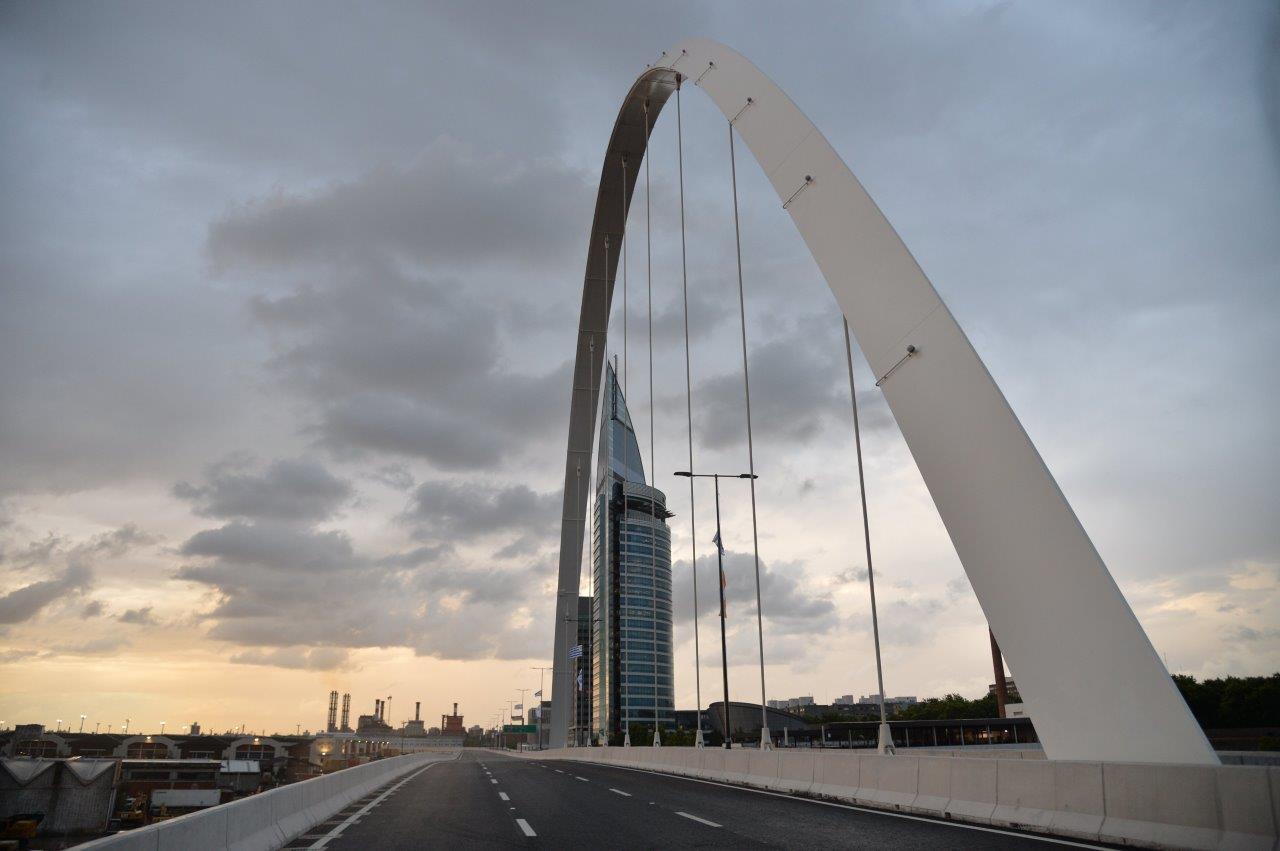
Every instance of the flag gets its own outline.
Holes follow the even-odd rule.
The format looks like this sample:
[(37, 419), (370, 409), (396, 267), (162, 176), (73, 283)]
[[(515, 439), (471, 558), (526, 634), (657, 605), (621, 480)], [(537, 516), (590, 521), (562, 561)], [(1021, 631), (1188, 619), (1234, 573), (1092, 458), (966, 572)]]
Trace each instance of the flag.
[(580, 644), (575, 644), (570, 648), (568, 656), (569, 659), (575, 659), (583, 657), (583, 646)]
[(579, 671), (576, 678), (578, 690), (580, 693), (584, 687), (584, 676), (582, 671)]
[(715, 543), (719, 554), (722, 558), (726, 552), (722, 542), (719, 529), (713, 538), (713, 543)]
[(534, 697), (541, 697), (542, 695), (542, 691), (540, 690), (536, 692), (535, 693)]

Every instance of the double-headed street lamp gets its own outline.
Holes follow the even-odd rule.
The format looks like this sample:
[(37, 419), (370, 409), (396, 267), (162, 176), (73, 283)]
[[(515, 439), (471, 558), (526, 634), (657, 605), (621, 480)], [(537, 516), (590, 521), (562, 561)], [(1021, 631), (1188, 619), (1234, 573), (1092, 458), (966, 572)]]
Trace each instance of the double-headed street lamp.
[[(707, 473), (697, 473), (690, 471), (676, 471), (673, 475), (690, 478), (713, 478), (715, 482), (716, 534), (717, 553), (719, 573), (719, 593), (720, 609), (723, 687), (724, 691), (723, 704), (724, 738), (723, 746), (728, 750), (731, 746), (731, 730), (730, 726), (726, 628), (725, 580), (723, 566), (724, 549), (720, 532), (720, 510), (719, 479), (730, 478), (754, 480), (759, 477), (751, 473), (732, 474)], [(698, 729), (701, 730), (701, 708), (699, 705), (697, 716)], [(695, 611), (695, 620), (699, 614)], [(696, 564), (692, 567), (696, 572)], [(763, 666), (763, 656), (761, 662)]]

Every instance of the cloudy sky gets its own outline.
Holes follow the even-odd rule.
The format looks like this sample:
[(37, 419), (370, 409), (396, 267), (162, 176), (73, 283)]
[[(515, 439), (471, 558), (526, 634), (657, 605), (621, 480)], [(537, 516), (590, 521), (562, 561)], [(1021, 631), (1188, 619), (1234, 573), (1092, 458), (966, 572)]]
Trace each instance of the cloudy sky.
[[(710, 36), (736, 47), (777, 80), (830, 138), (903, 236), (1001, 385), (1171, 669), (1203, 676), (1271, 673), (1280, 657), (1280, 333), (1280, 14), (1271, 3), (886, 3), (791, 6), (734, 3), (180, 4), (0, 4), (0, 625), (0, 722), (98, 721), (290, 730), (322, 724), (328, 689), (351, 691), (358, 711), (389, 694), (397, 719), (417, 699), (430, 717), (457, 699), (469, 721), (485, 722), (549, 663), (570, 361), (595, 184), (615, 111), (632, 78), (683, 36)], [(874, 681), (839, 318), (828, 290), (758, 169), (740, 162), (770, 697), (872, 693)], [(888, 692), (980, 694), (991, 675), (984, 620), (900, 434), (859, 362)], [(746, 463), (724, 120), (696, 89), (684, 100), (696, 452), (709, 468)], [(695, 701), (687, 491), (671, 476), (685, 452), (674, 121), (664, 114), (651, 149), (655, 399), (649, 399), (643, 265), (631, 254), (627, 360), (631, 408), (644, 447), (654, 418), (658, 479), (676, 512), (678, 704)], [(725, 491), (734, 698), (756, 698), (748, 503), (741, 489)], [(610, 348), (622, 355), (622, 311), (615, 310)], [(714, 567), (699, 560), (701, 587), (714, 589)], [(709, 599), (702, 599), (704, 635), (716, 628)]]

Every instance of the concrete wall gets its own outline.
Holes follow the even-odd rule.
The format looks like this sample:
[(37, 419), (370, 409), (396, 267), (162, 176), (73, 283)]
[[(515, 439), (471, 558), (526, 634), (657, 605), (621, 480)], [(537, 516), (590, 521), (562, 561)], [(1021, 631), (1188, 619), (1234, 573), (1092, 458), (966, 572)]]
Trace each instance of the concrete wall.
[(372, 762), (309, 780), (284, 786), (230, 803), (94, 841), (78, 847), (118, 851), (187, 851), (191, 849), (232, 849), (236, 851), (273, 851), (383, 785), (434, 762), (456, 757), (457, 750), (445, 752), (412, 754)]
[(974, 758), (966, 754), (894, 755), (801, 749), (773, 751), (678, 748), (616, 747), (550, 750), (521, 756), (538, 759), (566, 759), (639, 768), (783, 792), (811, 795), (869, 807), (1106, 842), (1153, 848), (1232, 849), (1276, 849), (1280, 816), (1280, 767), (1182, 765), (1053, 761), (1037, 758)]

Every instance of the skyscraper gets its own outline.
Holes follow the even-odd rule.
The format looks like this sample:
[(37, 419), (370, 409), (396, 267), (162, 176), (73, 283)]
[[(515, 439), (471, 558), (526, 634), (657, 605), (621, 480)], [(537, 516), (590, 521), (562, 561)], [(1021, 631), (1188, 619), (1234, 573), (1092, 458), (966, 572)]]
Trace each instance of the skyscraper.
[(637, 440), (614, 368), (606, 368), (600, 436), (592, 543), (593, 598), (592, 611), (593, 631), (592, 732), (616, 738), (636, 723), (651, 730), (656, 722), (664, 728), (674, 728), (670, 533), (664, 493), (647, 485)]

